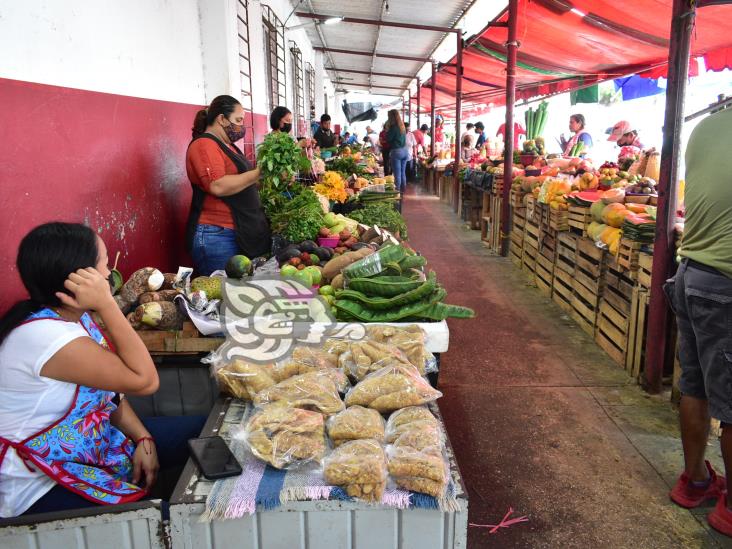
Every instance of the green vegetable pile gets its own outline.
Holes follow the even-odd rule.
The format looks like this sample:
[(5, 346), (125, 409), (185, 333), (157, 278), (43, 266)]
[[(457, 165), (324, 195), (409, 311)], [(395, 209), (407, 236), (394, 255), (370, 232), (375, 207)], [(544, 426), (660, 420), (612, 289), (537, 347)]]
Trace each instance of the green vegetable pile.
[(310, 170), (311, 166), (310, 162), (298, 145), (288, 134), (281, 132), (273, 132), (266, 135), (262, 144), (258, 145), (257, 156), (257, 163), (262, 173), (260, 192), (260, 197), (266, 213), (268, 217), (277, 212), (282, 210), (285, 203), (292, 199), (288, 192), (296, 186), (295, 177), (298, 172), (306, 172)]
[(328, 170), (340, 172), (346, 178), (354, 174), (358, 176), (363, 176), (365, 173), (365, 169), (361, 166), (351, 157), (338, 157), (328, 163)]
[(412, 269), (424, 267), (425, 263), (424, 258), (400, 245), (390, 245), (382, 248), (377, 252), (346, 267), (342, 272), (348, 281), (346, 289), (337, 291), (334, 304), (337, 318), (344, 321), (379, 322), (441, 321), (447, 318), (472, 318), (475, 314), (472, 309), (443, 303), (447, 293), (437, 282), (436, 274), (431, 271), (425, 280)]
[(320, 229), (325, 223), (323, 211), (317, 195), (310, 189), (298, 185), (290, 192), (294, 194), (292, 199), (281, 203), (281, 209), (270, 214), (270, 222), (273, 232), (280, 234), (289, 241), (297, 243), (307, 240), (314, 240), (317, 236)]
[(403, 239), (407, 239), (407, 227), (404, 219), (391, 203), (387, 202), (377, 202), (375, 203), (370, 203), (360, 209), (355, 210), (349, 214), (349, 217), (365, 225), (371, 226), (376, 225), (393, 233), (398, 234)]

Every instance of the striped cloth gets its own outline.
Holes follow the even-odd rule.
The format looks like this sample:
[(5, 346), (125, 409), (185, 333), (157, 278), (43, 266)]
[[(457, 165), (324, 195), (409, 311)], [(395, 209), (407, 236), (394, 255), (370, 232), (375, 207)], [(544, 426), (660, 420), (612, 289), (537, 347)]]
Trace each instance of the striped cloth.
[[(268, 465), (254, 456), (241, 436), (234, 436), (229, 442), (229, 446), (244, 470), (240, 476), (223, 479), (216, 481), (206, 500), (206, 508), (200, 519), (205, 522), (240, 518), (248, 514), (253, 514), (257, 509), (270, 510), (292, 501), (342, 500), (347, 501), (352, 500), (342, 488), (328, 485), (324, 481), (321, 468), (317, 466), (305, 466), (291, 470), (279, 470)], [(460, 506), (457, 497), (455, 482), (450, 480), (444, 497), (438, 499), (424, 494), (412, 493), (399, 489), (386, 489), (380, 505), (391, 508), (405, 509), (409, 508), (438, 509), (447, 512), (460, 511)], [(240, 421), (242, 429), (252, 411), (250, 406)]]

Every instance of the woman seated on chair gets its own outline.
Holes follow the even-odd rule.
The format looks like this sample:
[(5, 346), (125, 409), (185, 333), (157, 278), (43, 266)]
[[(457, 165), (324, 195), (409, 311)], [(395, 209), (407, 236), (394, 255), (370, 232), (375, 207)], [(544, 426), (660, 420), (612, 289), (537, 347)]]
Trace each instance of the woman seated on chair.
[[(80, 224), (50, 223), (35, 228), (21, 241), (16, 266), (30, 298), (15, 305), (0, 319), (0, 517), (135, 501), (147, 496), (155, 483), (159, 466), (181, 466), (187, 458), (186, 439), (197, 436), (204, 422), (202, 417), (139, 419), (127, 401), (117, 394), (150, 395), (159, 388), (157, 371), (146, 348), (117, 305), (110, 291), (107, 251), (103, 240), (91, 229)], [(97, 312), (105, 327), (105, 334), (92, 319), (89, 311)]]

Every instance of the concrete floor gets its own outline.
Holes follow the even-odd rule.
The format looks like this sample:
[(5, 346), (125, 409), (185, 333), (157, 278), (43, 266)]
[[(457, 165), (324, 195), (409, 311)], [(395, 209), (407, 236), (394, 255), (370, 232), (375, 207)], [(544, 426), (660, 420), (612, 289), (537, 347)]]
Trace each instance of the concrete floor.
[[(683, 466), (676, 412), (666, 396), (649, 397), (557, 307), (529, 284), (528, 278), (507, 259), (491, 255), (481, 243), (479, 233), (463, 227), (451, 209), (411, 186), (404, 208), (411, 244), (425, 255), (448, 292), (447, 302), (475, 308), (477, 319), (449, 321), (451, 333), (450, 351), (443, 355), (439, 386), (445, 396), (439, 401), (469, 494), (471, 523), (496, 524), (510, 507), (530, 520), (490, 535), (485, 529), (469, 528), (469, 548), (497, 547), (626, 548), (732, 547), (732, 540), (712, 532), (705, 519), (710, 507), (691, 512), (672, 505), (667, 494)], [(717, 441), (710, 441), (709, 457), (720, 471), (721, 459)]]

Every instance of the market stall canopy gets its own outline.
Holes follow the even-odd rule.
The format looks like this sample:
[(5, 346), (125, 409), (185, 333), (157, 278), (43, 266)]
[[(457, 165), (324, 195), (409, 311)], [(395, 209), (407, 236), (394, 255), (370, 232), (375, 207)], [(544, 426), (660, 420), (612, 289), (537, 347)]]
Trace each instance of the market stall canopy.
[(343, 0), (335, 7), (331, 0), (310, 0), (300, 5), (296, 14), (301, 22), (311, 21), (315, 23), (304, 27), (315, 50), (323, 52), (326, 70), (338, 91), (368, 91), (373, 94), (386, 95), (400, 95), (405, 91), (447, 33), (455, 32), (453, 27), (471, 4), (473, 0), (401, 0), (370, 2)]
[[(614, 0), (519, 0), (518, 25), (519, 42), (516, 98), (523, 99), (568, 91), (602, 81), (636, 73), (653, 78), (665, 76), (668, 55), (672, 0), (637, 0), (633, 2), (618, 2)], [(463, 108), (469, 110), (476, 104), (505, 104), (505, 71), (507, 28), (489, 26), (480, 34), (467, 41), (463, 56)], [(704, 57), (706, 68), (713, 70), (732, 68), (732, 34), (729, 30), (729, 22), (732, 17), (732, 5), (709, 5), (696, 10), (696, 26), (692, 43), (692, 55)], [(439, 67), (435, 95), (437, 108), (450, 116), (455, 100), (455, 59)], [(432, 82), (423, 83), (422, 103), (430, 103)], [(507, 13), (498, 17), (498, 22), (507, 22)]]

